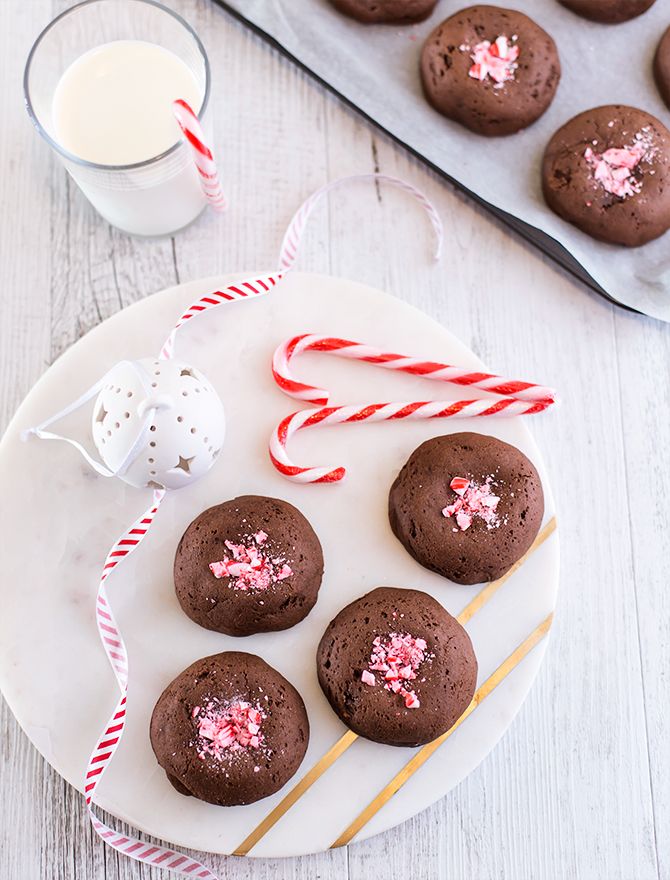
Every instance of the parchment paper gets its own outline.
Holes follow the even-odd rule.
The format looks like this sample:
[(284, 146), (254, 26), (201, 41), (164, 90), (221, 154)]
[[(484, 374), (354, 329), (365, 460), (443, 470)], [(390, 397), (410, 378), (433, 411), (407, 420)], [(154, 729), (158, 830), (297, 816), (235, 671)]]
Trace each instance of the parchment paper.
[(524, 132), (502, 138), (487, 138), (473, 133), (436, 113), (423, 98), (418, 70), (422, 46), (429, 33), (445, 18), (468, 5), (467, 0), (441, 0), (429, 20), (413, 26), (362, 25), (338, 13), (327, 0), (217, 0), (272, 37), (289, 53), (395, 137), (484, 201), (559, 241), (613, 300), (665, 321), (670, 321), (670, 232), (637, 249), (599, 243), (554, 215), (546, 206), (541, 194), (540, 171), (544, 147), (554, 132), (575, 114), (596, 106), (616, 103), (639, 107), (657, 117), (670, 129), (670, 113), (663, 103), (653, 81), (652, 62), (656, 47), (670, 20), (670, 0), (658, 0), (647, 13), (620, 25), (601, 25), (580, 18), (554, 0), (515, 0), (507, 5), (529, 15), (552, 36), (557, 45), (563, 72), (555, 99), (544, 116)]

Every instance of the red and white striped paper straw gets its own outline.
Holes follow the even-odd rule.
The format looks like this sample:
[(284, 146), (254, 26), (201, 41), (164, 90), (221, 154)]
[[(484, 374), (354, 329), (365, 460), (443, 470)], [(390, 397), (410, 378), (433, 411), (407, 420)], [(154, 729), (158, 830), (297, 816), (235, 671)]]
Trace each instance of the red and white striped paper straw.
[(290, 362), (297, 355), (307, 351), (328, 353), (342, 357), (359, 360), (388, 369), (462, 386), (472, 387), (521, 400), (539, 402), (555, 402), (556, 390), (544, 386), (508, 379), (491, 374), (409, 357), (336, 337), (311, 334), (304, 334), (292, 338), (278, 347), (273, 355), (272, 370), (276, 384), (289, 396), (322, 406), (329, 402), (329, 391), (302, 383), (295, 379), (290, 369)]
[(414, 197), (426, 210), (433, 226), (437, 239), (436, 260), (440, 259), (442, 247), (443, 235), (442, 225), (439, 215), (433, 205), (423, 193), (414, 187), (399, 179), (378, 173), (369, 173), (340, 178), (325, 185), (310, 196), (301, 206), (290, 221), (280, 249), (279, 270), (283, 272), (288, 271), (295, 263), (301, 237), (308, 219), (310, 215), (322, 197), (331, 189), (343, 183), (358, 180), (375, 180), (390, 183), (403, 189)]
[(173, 113), (191, 149), (195, 164), (199, 173), (202, 188), (212, 209), (218, 213), (224, 213), (228, 207), (228, 202), (221, 188), (217, 169), (211, 152), (206, 143), (205, 137), (197, 117), (187, 102), (180, 99), (173, 102), (172, 107)]
[(275, 429), (271, 435), (269, 449), (271, 459), (276, 469), (289, 480), (300, 483), (332, 483), (341, 481), (346, 474), (345, 467), (300, 467), (289, 458), (286, 447), (291, 437), (300, 429), (322, 425), (408, 419), (458, 418), (515, 416), (540, 412), (552, 405), (551, 401), (540, 402), (522, 401), (511, 398), (483, 400), (479, 399), (450, 402), (438, 401), (383, 403), (326, 407), (316, 410), (303, 410), (286, 417)]

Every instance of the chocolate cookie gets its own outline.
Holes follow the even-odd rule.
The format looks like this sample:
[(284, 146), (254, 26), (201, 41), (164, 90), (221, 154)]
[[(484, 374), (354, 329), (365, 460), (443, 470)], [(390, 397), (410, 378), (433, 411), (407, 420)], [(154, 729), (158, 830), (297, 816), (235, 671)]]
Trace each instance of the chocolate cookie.
[(435, 7), (437, 0), (330, 0), (332, 4), (341, 12), (362, 23), (379, 23), (400, 25), (419, 22), (427, 18)]
[(328, 626), (318, 646), (317, 667), (319, 683), (335, 713), (352, 731), (372, 741), (398, 746), (418, 746), (432, 741), (450, 729), (470, 704), (476, 687), (477, 663), (469, 636), (460, 624), (430, 595), (416, 590), (380, 587), (345, 607)]
[(393, 532), (414, 559), (426, 568), (460, 584), (481, 583), (499, 578), (528, 550), (539, 530), (544, 512), (543, 492), (539, 476), (533, 464), (516, 448), (493, 437), (474, 433), (458, 433), (434, 438), (425, 442), (414, 451), (391, 487), (389, 498), (389, 518)]
[(151, 743), (158, 762), (177, 791), (220, 806), (229, 806), (252, 803), (276, 792), (295, 774), (304, 757), (309, 742), (309, 723), (302, 698), (292, 685), (278, 672), (256, 655), (239, 652), (225, 652), (204, 658), (192, 664), (168, 685), (161, 695), (153, 711), (150, 727)]
[(558, 215), (593, 237), (602, 241), (635, 247), (642, 245), (663, 234), (670, 226), (670, 132), (658, 119), (639, 109), (617, 105), (594, 108), (573, 118), (554, 134), (545, 150), (542, 169), (542, 189), (547, 204)]
[(242, 496), (206, 510), (189, 525), (177, 548), (174, 565), (174, 580), (177, 597), (182, 608), (191, 619), (205, 628), (236, 636), (287, 629), (304, 619), (316, 602), (323, 572), (323, 557), (320, 543), (310, 524), (294, 506), (283, 500), (258, 496)]
[(443, 22), (430, 34), (423, 48), (420, 69), (424, 94), (431, 105), (441, 114), (462, 124), (476, 133), (491, 136), (505, 135), (517, 132), (535, 122), (549, 107), (559, 82), (561, 70), (555, 43), (551, 37), (531, 19), (519, 12), (491, 6), (474, 6), (460, 11)]
[(558, 0), (561, 4), (583, 17), (600, 23), (613, 24), (620, 23), (636, 17), (647, 11), (656, 0)]
[(653, 66), (654, 77), (661, 96), (668, 107), (670, 107), (670, 27), (667, 28), (657, 48), (654, 59)]

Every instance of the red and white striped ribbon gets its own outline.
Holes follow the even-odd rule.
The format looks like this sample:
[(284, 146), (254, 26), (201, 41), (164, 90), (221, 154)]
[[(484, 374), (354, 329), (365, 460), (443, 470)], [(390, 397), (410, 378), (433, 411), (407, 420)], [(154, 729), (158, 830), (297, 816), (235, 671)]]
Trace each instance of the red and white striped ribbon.
[(521, 401), (511, 398), (504, 398), (499, 400), (467, 400), (451, 402), (439, 401), (380, 403), (364, 405), (351, 405), (299, 411), (283, 419), (271, 435), (269, 449), (271, 460), (278, 471), (289, 480), (300, 483), (333, 483), (342, 480), (346, 472), (344, 467), (300, 467), (289, 458), (286, 448), (289, 440), (298, 430), (319, 425), (326, 425), (408, 419), (458, 418), (515, 416), (540, 412), (552, 405), (552, 401), (538, 402)]
[(205, 137), (197, 117), (187, 102), (180, 99), (173, 102), (172, 107), (174, 116), (191, 148), (194, 161), (200, 176), (200, 180), (202, 188), (212, 209), (218, 213), (224, 213), (228, 207), (228, 202), (221, 187), (216, 166), (211, 152), (206, 143)]
[(281, 278), (282, 274), (275, 273), (256, 277), (251, 277), (221, 290), (210, 292), (191, 304), (179, 319), (162, 348), (160, 358), (169, 359), (173, 357), (175, 338), (178, 331), (190, 319), (208, 309), (227, 302), (263, 295), (273, 289)]
[(324, 352), (351, 359), (356, 359), (388, 369), (463, 386), (474, 387), (484, 391), (508, 396), (520, 400), (540, 402), (554, 402), (556, 397), (555, 389), (520, 381), (512, 380), (486, 373), (409, 357), (339, 338), (312, 334), (296, 336), (279, 346), (274, 353), (272, 365), (273, 376), (278, 386), (291, 397), (322, 406), (329, 402), (329, 391), (296, 381), (288, 365), (295, 356), (307, 351)]
[(173, 357), (174, 343), (177, 332), (189, 319), (211, 307), (237, 299), (267, 293), (296, 262), (299, 245), (307, 220), (315, 206), (325, 193), (342, 183), (355, 180), (374, 179), (391, 183), (407, 191), (424, 206), (434, 227), (438, 242), (436, 259), (440, 258), (443, 237), (442, 226), (438, 213), (430, 202), (419, 190), (399, 179), (380, 174), (363, 174), (338, 179), (328, 184), (317, 191), (304, 202), (291, 220), (280, 249), (279, 267), (277, 272), (259, 277), (253, 277), (228, 287), (223, 291), (214, 291), (207, 294), (192, 304), (179, 319), (163, 347), (160, 356), (167, 359)]
[(169, 869), (177, 873), (206, 880), (217, 880), (214, 874), (196, 860), (167, 848), (140, 841), (114, 831), (98, 819), (92, 808), (96, 789), (115, 752), (124, 731), (128, 685), (128, 657), (127, 650), (109, 603), (105, 586), (106, 579), (118, 564), (142, 542), (152, 523), (165, 494), (165, 490), (155, 490), (153, 506), (131, 526), (116, 542), (108, 554), (101, 576), (96, 603), (96, 621), (101, 640), (119, 686), (120, 698), (105, 729), (90, 756), (86, 773), (85, 790), (86, 802), (92, 824), (99, 836), (114, 849), (139, 861)]
[(368, 180), (372, 179), (393, 184), (403, 189), (410, 194), (422, 204), (429, 216), (437, 237), (437, 247), (435, 259), (439, 261), (441, 254), (443, 237), (442, 224), (438, 213), (426, 196), (414, 187), (399, 179), (378, 173), (369, 173), (341, 178), (331, 182), (322, 187), (306, 200), (295, 214), (289, 224), (280, 249), (279, 270), (283, 272), (288, 271), (296, 261), (300, 240), (309, 216), (323, 195), (333, 188), (343, 183), (358, 180)]

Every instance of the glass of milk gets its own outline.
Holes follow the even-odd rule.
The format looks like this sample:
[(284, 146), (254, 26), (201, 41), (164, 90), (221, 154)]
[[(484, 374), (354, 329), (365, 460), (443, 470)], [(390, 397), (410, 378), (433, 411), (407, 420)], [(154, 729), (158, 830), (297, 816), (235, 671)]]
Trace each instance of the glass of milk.
[(151, 0), (87, 0), (62, 13), (41, 34), (30, 53), (25, 70), (24, 90), (27, 109), (35, 125), (94, 207), (109, 223), (128, 234), (146, 237), (169, 236), (185, 228), (197, 218), (207, 204), (193, 159), (170, 108), (174, 99), (185, 99), (197, 115), (208, 139), (212, 140), (209, 114), (210, 68), (204, 47), (196, 34), (180, 16)]

